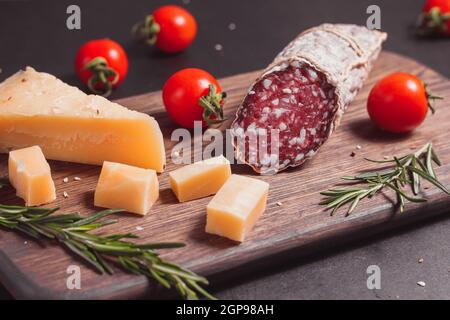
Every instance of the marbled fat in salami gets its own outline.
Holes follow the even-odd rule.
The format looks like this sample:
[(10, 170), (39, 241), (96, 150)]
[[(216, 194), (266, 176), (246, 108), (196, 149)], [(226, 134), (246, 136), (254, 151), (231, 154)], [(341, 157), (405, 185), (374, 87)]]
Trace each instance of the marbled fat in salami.
[(386, 34), (355, 25), (334, 25), (326, 24), (303, 32), (277, 56), (274, 61), (253, 84), (237, 112), (236, 117), (231, 127), (236, 158), (252, 166), (255, 171), (265, 174), (278, 172), (289, 167), (299, 166), (314, 155), (335, 129), (347, 105), (351, 102), (369, 73), (372, 63), (377, 57), (381, 49), (381, 44), (386, 38)]

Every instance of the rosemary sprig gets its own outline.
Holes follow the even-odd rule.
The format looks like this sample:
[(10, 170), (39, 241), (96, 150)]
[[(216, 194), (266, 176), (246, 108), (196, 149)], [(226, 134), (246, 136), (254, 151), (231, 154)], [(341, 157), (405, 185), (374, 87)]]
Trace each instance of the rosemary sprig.
[(100, 273), (113, 274), (113, 265), (117, 265), (127, 271), (137, 275), (144, 275), (155, 280), (167, 288), (175, 288), (183, 298), (192, 299), (199, 299), (199, 294), (208, 299), (216, 299), (199, 285), (208, 285), (207, 279), (189, 270), (160, 258), (156, 250), (166, 248), (178, 248), (185, 245), (181, 243), (156, 243), (138, 244), (124, 240), (139, 237), (132, 233), (104, 235), (94, 235), (89, 232), (118, 221), (110, 219), (100, 219), (122, 210), (104, 210), (89, 216), (83, 217), (77, 213), (54, 215), (58, 208), (51, 209), (31, 207), (0, 205), (0, 226), (23, 233), (38, 240), (43, 239), (53, 240), (58, 242), (76, 255), (84, 260)]
[[(367, 172), (354, 176), (345, 176), (341, 178), (345, 180), (365, 184), (362, 186), (352, 185), (345, 188), (333, 188), (320, 193), (326, 197), (320, 204), (325, 205), (327, 209), (332, 209), (331, 216), (342, 206), (346, 204), (350, 204), (346, 214), (347, 216), (352, 213), (362, 199), (371, 197), (386, 187), (396, 192), (399, 209), (403, 213), (406, 200), (413, 202), (426, 202), (425, 198), (418, 196), (421, 185), (421, 179), (428, 181), (450, 196), (450, 192), (437, 178), (433, 168), (433, 162), (440, 167), (441, 163), (435, 152), (431, 143), (428, 143), (415, 153), (403, 156), (381, 161), (368, 159), (365, 160), (377, 163), (390, 165), (389, 167), (378, 170)], [(413, 196), (408, 195), (405, 191), (406, 186), (411, 186)]]

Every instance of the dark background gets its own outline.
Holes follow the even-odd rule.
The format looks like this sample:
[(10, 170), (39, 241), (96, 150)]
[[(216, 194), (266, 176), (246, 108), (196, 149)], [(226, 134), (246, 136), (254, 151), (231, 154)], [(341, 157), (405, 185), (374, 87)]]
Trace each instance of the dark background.
[[(186, 67), (201, 67), (219, 77), (264, 68), (280, 50), (301, 31), (324, 22), (340, 22), (365, 24), (367, 18), (366, 9), (371, 4), (380, 5), (382, 29), (390, 34), (384, 48), (409, 56), (450, 77), (450, 39), (426, 40), (414, 38), (412, 27), (424, 1), (416, 0), (370, 0), (316, 0), (312, 1), (276, 0), (230, 0), (152, 1), (62, 1), (0, 0), (0, 56), (1, 80), (27, 65), (54, 74), (71, 84), (81, 86), (73, 73), (73, 61), (77, 48), (86, 41), (94, 38), (109, 37), (121, 43), (127, 51), (130, 61), (129, 75), (124, 84), (111, 97), (118, 98), (160, 89), (167, 78), (176, 70)], [(236, 271), (234, 282), (222, 283), (219, 278), (210, 288), (221, 298), (226, 299), (397, 299), (450, 298), (450, 219), (441, 217), (431, 221), (374, 237), (354, 245), (323, 252), (304, 258), (294, 251), (278, 260)], [(135, 43), (130, 36), (130, 27), (157, 6), (166, 3), (174, 3), (184, 6), (196, 17), (199, 27), (197, 39), (185, 53), (168, 56)], [(82, 30), (72, 32), (66, 28), (66, 9), (69, 4), (79, 4), (82, 14)], [(366, 286), (366, 268), (374, 263), (381, 268), (382, 290), (368, 290)], [(10, 298), (8, 294), (0, 285), (0, 298)], [(417, 281), (426, 281), (426, 288), (418, 287)], [(236, 29), (232, 31), (228, 28), (230, 23), (236, 24)], [(214, 50), (217, 43), (223, 46), (221, 51)], [(424, 262), (419, 265), (418, 258), (423, 258)]]

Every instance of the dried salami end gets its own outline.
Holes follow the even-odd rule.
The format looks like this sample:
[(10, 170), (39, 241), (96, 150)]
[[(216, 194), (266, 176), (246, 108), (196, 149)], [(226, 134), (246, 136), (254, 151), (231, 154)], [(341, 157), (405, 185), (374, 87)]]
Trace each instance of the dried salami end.
[[(316, 152), (329, 135), (332, 121), (337, 110), (336, 97), (333, 86), (328, 83), (325, 76), (308, 65), (297, 63), (293, 63), (285, 69), (268, 74), (255, 83), (251, 90), (254, 94), (248, 94), (243, 103), (245, 108), (240, 108), (233, 129), (243, 128), (234, 132), (241, 133), (240, 137), (246, 139), (244, 156), (245, 162), (251, 164), (259, 171), (266, 171), (270, 168), (276, 171), (282, 170), (289, 166), (296, 166), (304, 162), (305, 158)], [(264, 139), (267, 135), (267, 151), (258, 142), (250, 143), (252, 133), (259, 139)], [(273, 142), (271, 132), (279, 135), (277, 141)], [(278, 142), (278, 152), (271, 146)], [(258, 160), (250, 157), (255, 154), (259, 155)], [(279, 155), (275, 160), (274, 154)]]
[[(314, 155), (336, 127), (347, 104), (353, 99), (367, 75), (372, 62), (377, 56), (385, 37), (383, 33), (352, 25), (323, 25), (307, 31), (299, 36), (285, 48), (252, 86), (238, 110), (231, 129), (237, 159), (252, 166), (255, 171), (262, 173), (276, 173), (289, 167), (299, 166)], [(367, 35), (376, 35), (375, 39), (367, 38)], [(323, 55), (330, 54), (329, 61)], [(367, 33), (361, 36), (358, 31)], [(313, 53), (320, 56), (314, 58)]]

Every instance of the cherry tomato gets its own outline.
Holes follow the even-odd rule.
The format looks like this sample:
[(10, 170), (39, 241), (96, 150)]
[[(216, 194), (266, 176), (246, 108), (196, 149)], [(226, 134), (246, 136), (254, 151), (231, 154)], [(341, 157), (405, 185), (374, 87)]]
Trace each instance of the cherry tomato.
[(161, 50), (168, 53), (176, 53), (184, 50), (192, 44), (197, 32), (197, 24), (195, 18), (186, 10), (181, 7), (174, 5), (166, 5), (156, 9), (151, 15), (146, 17), (145, 21), (137, 24), (133, 29), (133, 33), (140, 39), (149, 44), (154, 45)]
[(422, 26), (427, 29), (431, 32), (445, 34), (450, 35), (450, 0), (427, 0), (424, 5), (422, 12)]
[(94, 93), (110, 94), (112, 88), (121, 84), (124, 80), (128, 72), (128, 60), (125, 50), (116, 42), (109, 39), (99, 39), (87, 42), (80, 47), (76, 55), (75, 62), (75, 69), (78, 76)]
[(195, 68), (188, 68), (179, 71), (172, 75), (166, 82), (163, 88), (162, 94), (165, 107), (172, 120), (182, 127), (189, 128), (194, 128), (194, 121), (202, 121), (202, 127), (216, 121), (218, 122), (223, 120), (223, 116), (222, 107), (225, 96), (226, 96), (217, 80), (210, 74), (203, 70)]
[(429, 106), (428, 98), (437, 98), (428, 94), (422, 81), (414, 75), (411, 74), (398, 72), (387, 76), (378, 82), (372, 89), (368, 98), (367, 109), (370, 117), (377, 126), (385, 130), (392, 132), (399, 133), (411, 131), (421, 124), (425, 118), (428, 111)]

